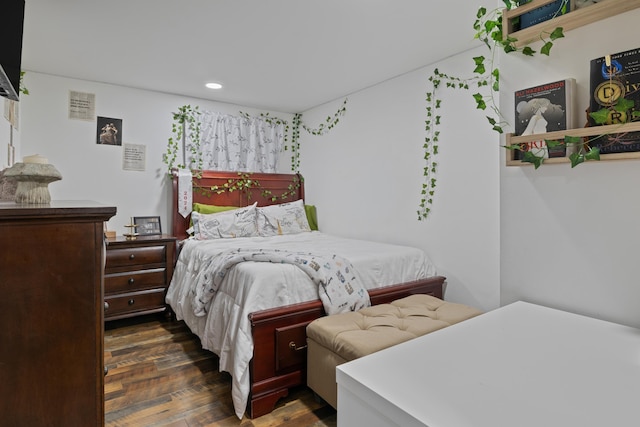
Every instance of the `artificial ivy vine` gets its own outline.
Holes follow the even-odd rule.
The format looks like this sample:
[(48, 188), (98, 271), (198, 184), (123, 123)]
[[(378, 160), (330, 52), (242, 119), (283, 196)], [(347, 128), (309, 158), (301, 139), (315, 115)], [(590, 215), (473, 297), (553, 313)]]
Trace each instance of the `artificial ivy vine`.
[(226, 192), (243, 191), (247, 194), (247, 197), (250, 201), (252, 193), (248, 190), (255, 189), (260, 189), (262, 197), (271, 199), (272, 201), (281, 200), (285, 200), (296, 195), (301, 183), (301, 177), (298, 175), (294, 176), (291, 184), (289, 184), (286, 190), (279, 194), (275, 194), (270, 190), (261, 188), (259, 181), (252, 177), (254, 175), (249, 172), (238, 172), (238, 178), (227, 180), (227, 182), (219, 186), (217, 185), (209, 187), (194, 185), (194, 187), (204, 195), (209, 195), (213, 193), (217, 194), (221, 194)]
[[(180, 107), (178, 113), (173, 113), (172, 134), (168, 141), (167, 150), (163, 155), (163, 162), (167, 165), (169, 174), (174, 168), (183, 169), (187, 168), (186, 161), (186, 152), (182, 152), (183, 159), (181, 164), (177, 159), (181, 150), (188, 148), (191, 155), (189, 159), (189, 163), (188, 168), (192, 170), (201, 170), (203, 163), (202, 155), (200, 150), (201, 132), (200, 112), (198, 106), (185, 105)], [(186, 143), (187, 137), (190, 142)]]
[[(300, 165), (300, 145), (299, 141), (300, 135), (300, 129), (302, 117), (302, 113), (295, 113), (292, 120), (291, 153), (292, 151), (291, 160), (291, 170), (298, 173)], [(285, 144), (285, 150), (288, 148)]]
[[(490, 12), (482, 6), (476, 14), (476, 19), (473, 25), (475, 36), (487, 46), (491, 53), (491, 57), (479, 56), (473, 58), (474, 66), (472, 77), (462, 78), (442, 73), (436, 68), (428, 80), (430, 86), (426, 92), (426, 116), (425, 125), (426, 137), (423, 145), (425, 165), (423, 169), (423, 181), (418, 212), (418, 220), (424, 220), (429, 216), (433, 203), (437, 181), (436, 176), (438, 165), (435, 159), (438, 152), (441, 118), (438, 111), (442, 104), (442, 100), (438, 96), (438, 90), (443, 83), (446, 88), (470, 90), (473, 86), (479, 90), (472, 95), (477, 109), (482, 110), (490, 109), (492, 113), (486, 117), (493, 130), (502, 134), (506, 121), (496, 104), (496, 95), (499, 91), (500, 71), (495, 65), (495, 56), (499, 48), (506, 53), (518, 52), (526, 56), (533, 56), (537, 52), (527, 45), (519, 49), (516, 45), (517, 39), (511, 36), (504, 38), (502, 28), (503, 24), (502, 17), (503, 9), (496, 9)], [(559, 27), (550, 33), (540, 33), (540, 39), (544, 42), (539, 54), (549, 55), (551, 49), (555, 40), (564, 37), (563, 29)], [(522, 2), (508, 0), (502, 0), (508, 11)], [(489, 88), (489, 95), (484, 95), (478, 91), (484, 88)]]
[[(300, 135), (300, 127), (310, 134), (320, 136), (326, 134), (338, 124), (340, 117), (346, 113), (347, 98), (346, 97), (340, 108), (335, 112), (333, 116), (328, 116), (324, 122), (313, 128), (302, 121), (302, 113), (294, 113), (291, 126), (290, 128), (288, 121), (280, 118), (270, 116), (269, 113), (261, 113), (260, 117), (264, 119), (271, 124), (280, 124), (284, 125), (285, 131), (284, 138), (285, 150), (289, 149), (288, 141), (291, 140), (291, 168), (293, 172), (298, 173), (300, 165), (300, 145), (299, 141)], [(243, 117), (250, 118), (251, 116), (246, 113), (240, 112)], [(289, 139), (289, 133), (291, 134)]]

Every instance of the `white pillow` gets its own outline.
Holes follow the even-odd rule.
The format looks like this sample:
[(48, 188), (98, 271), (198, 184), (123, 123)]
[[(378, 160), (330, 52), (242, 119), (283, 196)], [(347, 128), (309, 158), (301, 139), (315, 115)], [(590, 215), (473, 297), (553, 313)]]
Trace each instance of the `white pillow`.
[(303, 200), (301, 199), (294, 202), (285, 203), (257, 208), (257, 222), (258, 232), (260, 236), (269, 236), (290, 234), (294, 234), (311, 231), (305, 212)]
[(194, 237), (199, 240), (203, 240), (223, 238), (248, 237), (257, 236), (256, 209), (257, 202), (252, 205), (245, 207), (212, 214), (202, 214), (194, 211), (191, 215), (194, 231)]

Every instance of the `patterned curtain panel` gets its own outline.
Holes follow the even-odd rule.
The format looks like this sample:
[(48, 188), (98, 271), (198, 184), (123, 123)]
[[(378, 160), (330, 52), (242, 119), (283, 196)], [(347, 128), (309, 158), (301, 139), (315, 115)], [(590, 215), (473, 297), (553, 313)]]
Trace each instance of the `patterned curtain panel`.
[(201, 117), (202, 121), (201, 132), (201, 147), (203, 158), (203, 169), (226, 171), (267, 172), (273, 173), (277, 172), (278, 158), (284, 143), (284, 125), (271, 124), (259, 117), (248, 117), (235, 116), (214, 112), (204, 111)]

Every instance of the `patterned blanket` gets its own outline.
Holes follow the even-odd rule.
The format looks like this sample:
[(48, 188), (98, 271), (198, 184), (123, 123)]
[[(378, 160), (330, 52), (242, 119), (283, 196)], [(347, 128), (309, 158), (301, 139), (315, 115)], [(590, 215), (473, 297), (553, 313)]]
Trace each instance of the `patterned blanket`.
[(285, 263), (293, 265), (299, 268), (308, 275), (313, 282), (318, 285), (318, 292), (326, 313), (330, 315), (350, 311), (355, 311), (371, 305), (368, 293), (357, 278), (352, 264), (347, 260), (337, 255), (322, 255), (303, 252), (293, 252), (275, 249), (236, 249), (223, 252), (210, 259), (208, 267), (201, 270), (202, 274), (194, 290), (193, 307), (195, 316), (204, 316), (211, 301), (226, 276), (227, 271), (239, 263), (249, 261), (258, 262)]

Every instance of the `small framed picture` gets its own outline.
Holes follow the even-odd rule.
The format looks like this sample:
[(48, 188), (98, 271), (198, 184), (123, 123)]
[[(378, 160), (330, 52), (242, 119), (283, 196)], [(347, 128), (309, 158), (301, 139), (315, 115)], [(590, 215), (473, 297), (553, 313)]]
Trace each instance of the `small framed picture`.
[(162, 234), (160, 216), (147, 216), (143, 217), (133, 217), (133, 223), (138, 226), (136, 228), (136, 233), (141, 236), (160, 235)]

